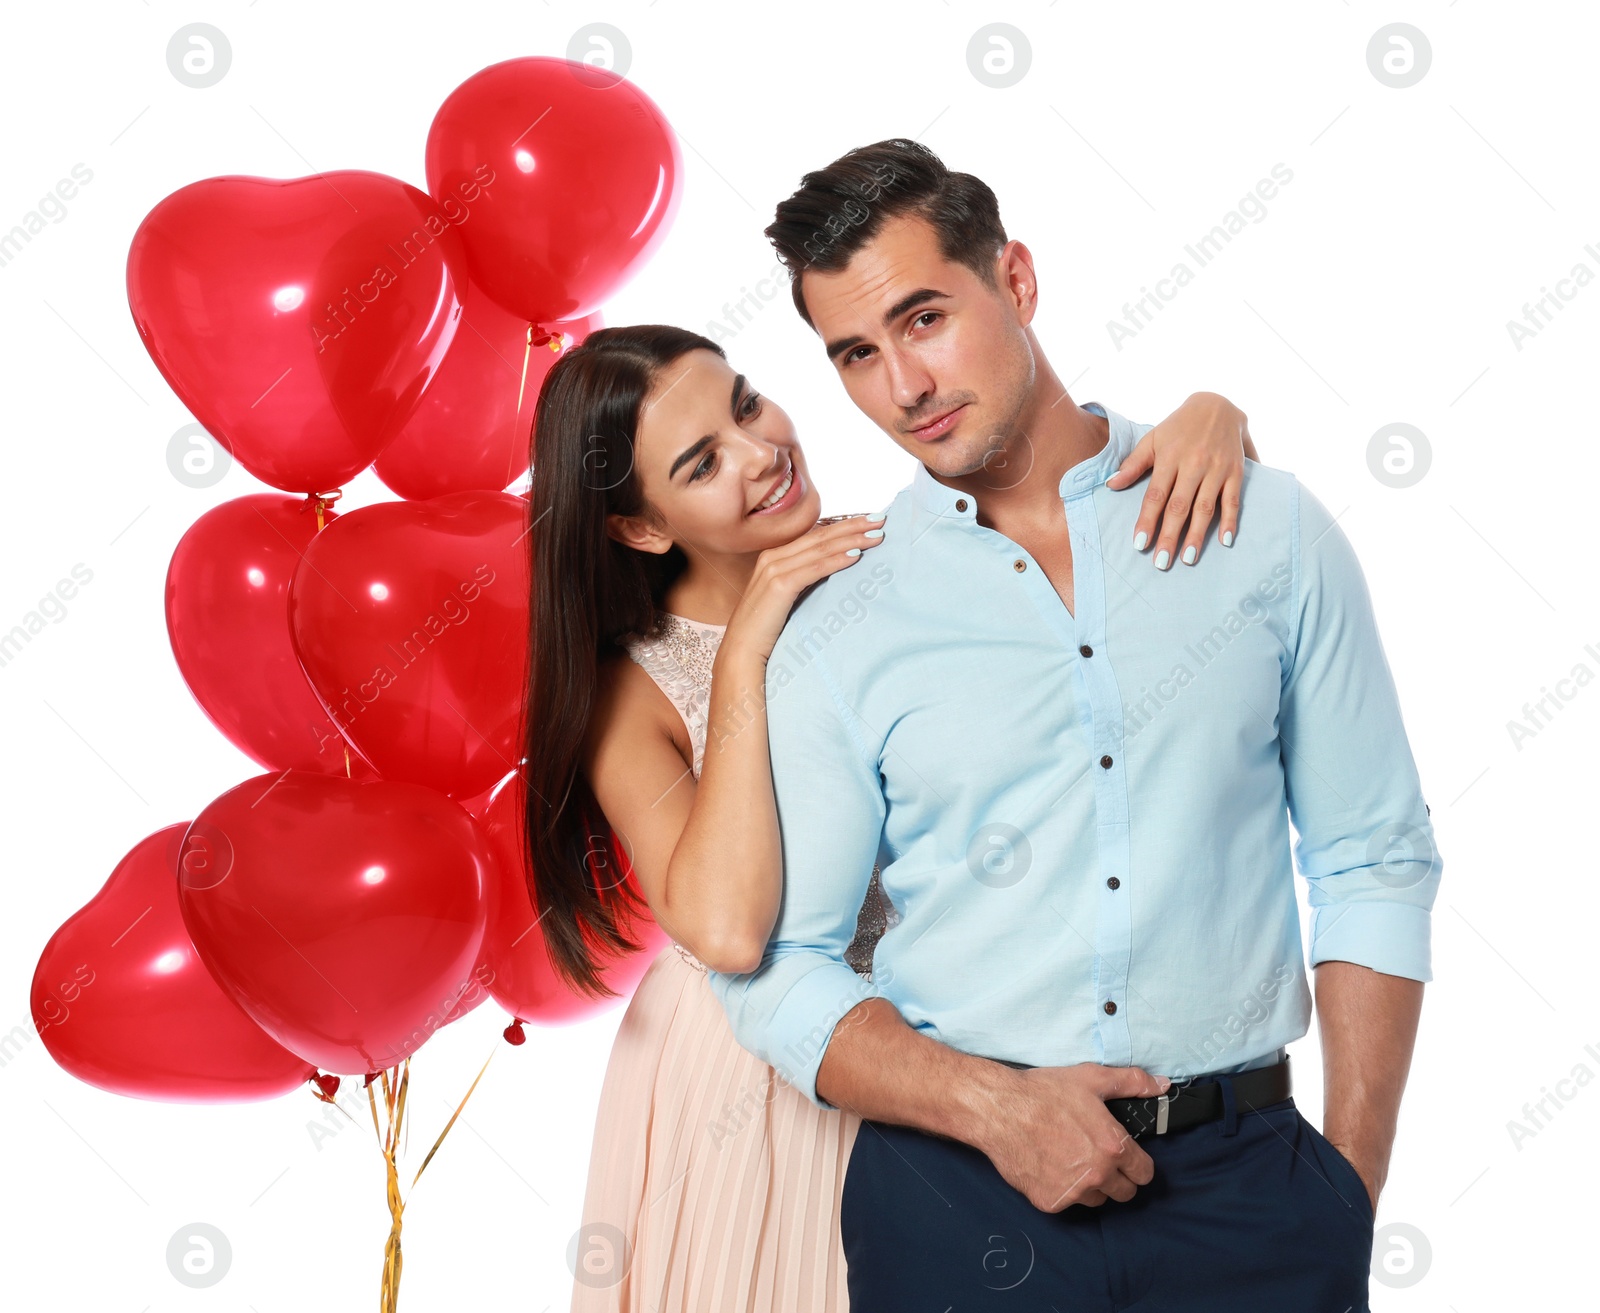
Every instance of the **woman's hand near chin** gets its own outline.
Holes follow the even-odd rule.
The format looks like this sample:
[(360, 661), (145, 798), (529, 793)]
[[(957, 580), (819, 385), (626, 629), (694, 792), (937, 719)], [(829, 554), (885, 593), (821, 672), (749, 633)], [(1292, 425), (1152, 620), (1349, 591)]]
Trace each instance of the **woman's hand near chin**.
[(789, 543), (760, 552), (745, 594), (731, 617), (719, 650), (753, 657), (764, 664), (772, 651), (797, 598), (807, 587), (828, 575), (855, 563), (864, 551), (882, 541), (884, 515), (864, 515), (820, 522)]
[(1210, 526), (1220, 507), (1219, 536), (1224, 546), (1232, 546), (1237, 535), (1245, 459), (1259, 459), (1249, 433), (1247, 416), (1226, 398), (1214, 393), (1193, 393), (1177, 410), (1146, 433), (1106, 485), (1115, 491), (1127, 488), (1149, 471), (1150, 480), (1135, 528), (1135, 550), (1143, 551), (1153, 545), (1155, 566), (1163, 570), (1179, 559), (1190, 565), (1196, 562)]

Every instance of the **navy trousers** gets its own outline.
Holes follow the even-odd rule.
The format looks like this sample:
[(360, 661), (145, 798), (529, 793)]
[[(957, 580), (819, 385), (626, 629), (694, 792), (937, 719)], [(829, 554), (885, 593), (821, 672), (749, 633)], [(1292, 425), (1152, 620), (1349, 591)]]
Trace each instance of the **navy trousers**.
[(1366, 1313), (1374, 1220), (1367, 1191), (1352, 1164), (1297, 1111), (1292, 1098), (1252, 1112), (1236, 1113), (1225, 1083), (1227, 1117), (1182, 1131), (1138, 1140), (1155, 1162), (1155, 1178), (1131, 1199), (1044, 1213), (1004, 1180), (984, 1153), (967, 1145), (896, 1125), (864, 1120), (854, 1143), (841, 1198), (841, 1229), (851, 1307), (861, 1313), (1168, 1313)]

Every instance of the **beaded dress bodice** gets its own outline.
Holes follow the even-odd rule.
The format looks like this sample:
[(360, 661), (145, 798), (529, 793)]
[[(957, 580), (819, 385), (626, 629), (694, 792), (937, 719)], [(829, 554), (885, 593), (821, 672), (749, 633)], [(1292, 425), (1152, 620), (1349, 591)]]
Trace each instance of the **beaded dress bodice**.
[[(662, 613), (657, 635), (627, 638), (623, 645), (629, 656), (647, 672), (682, 715), (692, 745), (694, 778), (700, 778), (707, 736), (712, 665), (726, 627), (697, 621), (671, 613)], [(878, 870), (875, 866), (862, 908), (858, 911), (856, 935), (844, 953), (845, 961), (859, 974), (870, 977), (874, 947), (886, 929), (900, 921), (899, 912), (883, 893)], [(706, 966), (680, 945), (673, 946), (692, 967), (705, 972)]]

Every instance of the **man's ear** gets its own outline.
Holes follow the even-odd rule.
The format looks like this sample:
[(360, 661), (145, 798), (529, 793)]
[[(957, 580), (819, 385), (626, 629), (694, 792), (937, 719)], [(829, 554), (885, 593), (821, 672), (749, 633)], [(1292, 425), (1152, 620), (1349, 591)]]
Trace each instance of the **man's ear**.
[(1025, 327), (1030, 324), (1037, 308), (1037, 281), (1031, 253), (1021, 241), (1011, 239), (1003, 248), (997, 260), (997, 277), (1001, 293), (1015, 308), (1020, 324)]
[(614, 540), (633, 549), (654, 554), (665, 554), (673, 544), (673, 539), (643, 516), (626, 516), (612, 513), (606, 516), (606, 533)]

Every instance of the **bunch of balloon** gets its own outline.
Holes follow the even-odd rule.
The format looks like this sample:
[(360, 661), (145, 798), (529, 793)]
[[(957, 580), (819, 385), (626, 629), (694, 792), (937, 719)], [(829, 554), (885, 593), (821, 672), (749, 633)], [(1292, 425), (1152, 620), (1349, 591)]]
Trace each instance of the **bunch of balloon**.
[[(493, 995), (514, 1015), (504, 1037), (520, 1045), (523, 1021), (570, 1021), (603, 1005), (570, 992), (553, 971), (541, 940), (521, 830), (524, 686), (529, 638), (529, 500), (505, 489), (529, 473), (534, 399), (553, 362), (600, 325), (600, 307), (658, 248), (677, 209), (683, 170), (676, 137), (655, 104), (634, 85), (597, 67), (532, 56), (488, 66), (458, 87), (436, 112), (425, 146), (426, 192), (384, 174), (352, 169), (287, 180), (225, 175), (180, 187), (147, 214), (130, 242), (126, 282), (133, 323), (161, 374), (202, 427), (249, 473), (279, 492), (245, 495), (202, 514), (177, 543), (166, 577), (165, 612), (174, 658), (199, 707), (263, 772), (221, 793), (194, 818), (144, 837), (43, 949), (31, 990), (35, 1024), (53, 1058), (73, 1076), (119, 1095), (187, 1102), (265, 1100), (302, 1086), (333, 1103), (342, 1075), (362, 1076), (376, 1127), (379, 1082), (391, 1227), (384, 1254), (382, 1308), (396, 1309), (401, 1269), (398, 1163), (411, 1056), (439, 1029)], [(628, 994), (666, 937), (651, 923), (631, 927), (644, 950), (614, 963), (607, 980)], [(341, 485), (369, 466), (399, 498), (336, 514)]]

